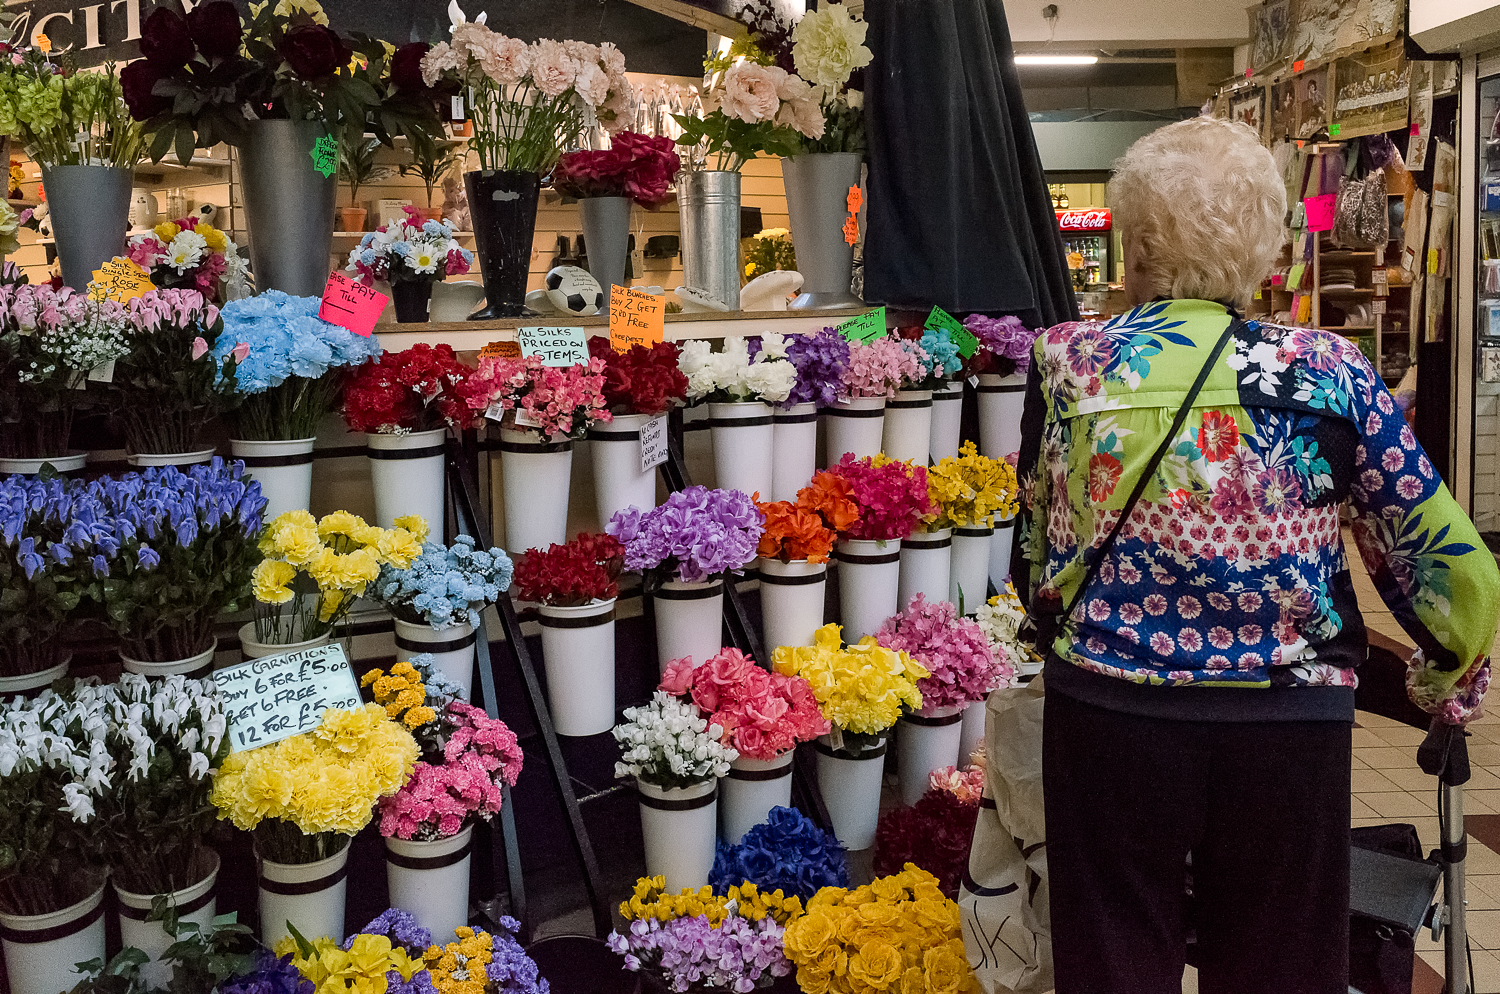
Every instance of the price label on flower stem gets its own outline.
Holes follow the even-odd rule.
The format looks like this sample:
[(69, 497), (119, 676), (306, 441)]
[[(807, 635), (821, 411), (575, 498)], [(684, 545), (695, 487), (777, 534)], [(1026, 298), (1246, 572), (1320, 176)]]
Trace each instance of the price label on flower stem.
[(882, 306), (850, 319), (838, 325), (835, 330), (849, 342), (864, 343), (886, 335), (886, 309)]
[(330, 275), (323, 294), (318, 314), (320, 319), (339, 326), (364, 337), (370, 337), (375, 326), (389, 301), (389, 297), (355, 280), (351, 280), (335, 270)]
[(933, 330), (946, 332), (950, 338), (958, 347), (960, 356), (967, 359), (976, 353), (980, 346), (978, 339), (957, 319), (939, 307), (933, 306), (923, 328)]
[(315, 171), (326, 178), (332, 177), (338, 169), (339, 163), (339, 153), (337, 141), (333, 136), (324, 135), (317, 138), (310, 152)]
[(122, 303), (141, 296), (155, 288), (146, 270), (132, 260), (124, 257), (116, 257), (103, 263), (100, 269), (92, 272), (93, 278), (88, 287), (88, 295), (91, 300), (98, 301), (111, 300)]
[(330, 644), (250, 661), (212, 674), (221, 695), (229, 725), (231, 752), (263, 746), (315, 728), (327, 709), (353, 709), (362, 706), (358, 685), (341, 645)]
[(517, 329), (521, 355), (528, 357), (537, 357), (545, 366), (564, 367), (588, 363), (587, 332), (583, 327), (521, 327)]
[(516, 341), (502, 341), (488, 344), (480, 349), (478, 355), (479, 359), (492, 358), (522, 358), (522, 353), (520, 343)]
[(667, 416), (663, 415), (647, 422), (641, 427), (640, 472), (645, 473), (667, 461), (668, 452)]
[(639, 344), (648, 347), (664, 340), (664, 296), (624, 287), (612, 286), (610, 298), (610, 346), (617, 351), (627, 351), (634, 345)]

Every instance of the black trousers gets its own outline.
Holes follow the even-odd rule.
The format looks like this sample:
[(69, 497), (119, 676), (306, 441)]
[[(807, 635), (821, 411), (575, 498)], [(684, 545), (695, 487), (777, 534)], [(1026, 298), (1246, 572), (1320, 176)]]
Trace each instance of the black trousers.
[[(1057, 994), (1180, 994), (1187, 929), (1195, 929), (1201, 994), (1347, 994), (1351, 725), (1341, 722), (1233, 723), (1159, 720), (1104, 710), (1054, 692), (1045, 698), (1044, 773), (1051, 922)], [(1193, 920), (1185, 914), (1185, 863), (1192, 854)]]

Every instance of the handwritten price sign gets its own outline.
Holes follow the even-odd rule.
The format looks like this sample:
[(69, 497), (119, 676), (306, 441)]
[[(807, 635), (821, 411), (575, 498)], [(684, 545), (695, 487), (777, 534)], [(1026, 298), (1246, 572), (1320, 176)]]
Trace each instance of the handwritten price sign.
[(315, 171), (327, 178), (332, 177), (339, 167), (339, 151), (337, 141), (333, 136), (324, 135), (317, 138), (310, 152), (312, 158)]
[(634, 345), (639, 344), (647, 347), (664, 340), (664, 297), (631, 288), (613, 286), (610, 299), (610, 338), (612, 348), (617, 351), (627, 351)]
[(520, 351), (523, 356), (538, 358), (545, 366), (564, 367), (588, 363), (587, 331), (580, 327), (521, 327), (517, 329)]
[(934, 305), (924, 325), (925, 329), (929, 329), (946, 332), (958, 348), (960, 356), (967, 359), (977, 351), (980, 344), (978, 340), (961, 322), (938, 306)]
[(89, 298), (96, 301), (111, 300), (122, 303), (141, 296), (155, 288), (147, 271), (129, 258), (116, 257), (104, 262), (99, 270), (92, 271), (93, 278), (88, 288)]
[(361, 283), (348, 278), (336, 271), (331, 273), (321, 301), (318, 317), (364, 337), (369, 337), (389, 301), (387, 296)]
[(326, 709), (350, 709), (362, 706), (358, 686), (341, 646), (334, 644), (258, 659), (215, 672), (214, 680), (223, 698), (232, 752), (255, 748), (316, 728)]

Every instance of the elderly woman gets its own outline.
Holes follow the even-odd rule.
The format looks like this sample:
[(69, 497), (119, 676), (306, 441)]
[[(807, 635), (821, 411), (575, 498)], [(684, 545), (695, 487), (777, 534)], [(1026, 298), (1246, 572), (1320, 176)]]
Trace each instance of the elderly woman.
[(1346, 994), (1351, 738), (1357, 668), (1367, 643), (1341, 539), (1340, 511), (1352, 509), (1354, 540), (1381, 596), (1420, 648), (1409, 665), (1410, 696), (1439, 722), (1463, 724), (1481, 705), (1500, 608), (1500, 571), (1402, 418), (1380, 377), (1353, 344), (1337, 334), (1244, 322), (1237, 310), (1266, 276), (1283, 242), (1284, 190), (1270, 155), (1243, 125), (1196, 118), (1143, 137), (1117, 162), (1109, 197), (1124, 235), (1125, 286), (1134, 308), (1106, 323), (1068, 323), (1045, 331), (1035, 345), (1019, 462), (1029, 507), (1027, 592), (1050, 652), (1045, 668), (1044, 766), (1053, 943), (1058, 994), (1180, 991), (1185, 952), (1184, 866), (1190, 855), (1202, 991)]

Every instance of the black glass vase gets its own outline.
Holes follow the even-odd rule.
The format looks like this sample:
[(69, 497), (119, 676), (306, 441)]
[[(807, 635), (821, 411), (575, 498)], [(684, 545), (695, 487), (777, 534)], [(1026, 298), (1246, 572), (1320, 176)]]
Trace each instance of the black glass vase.
[(397, 323), (426, 323), (429, 319), (428, 315), (433, 281), (425, 279), (398, 281), (391, 286), (394, 303)]
[(471, 321), (523, 316), (541, 182), (541, 176), (533, 172), (481, 170), (465, 173), (465, 182), (475, 239), (475, 251), (480, 265), (486, 296), (485, 306), (469, 316)]

